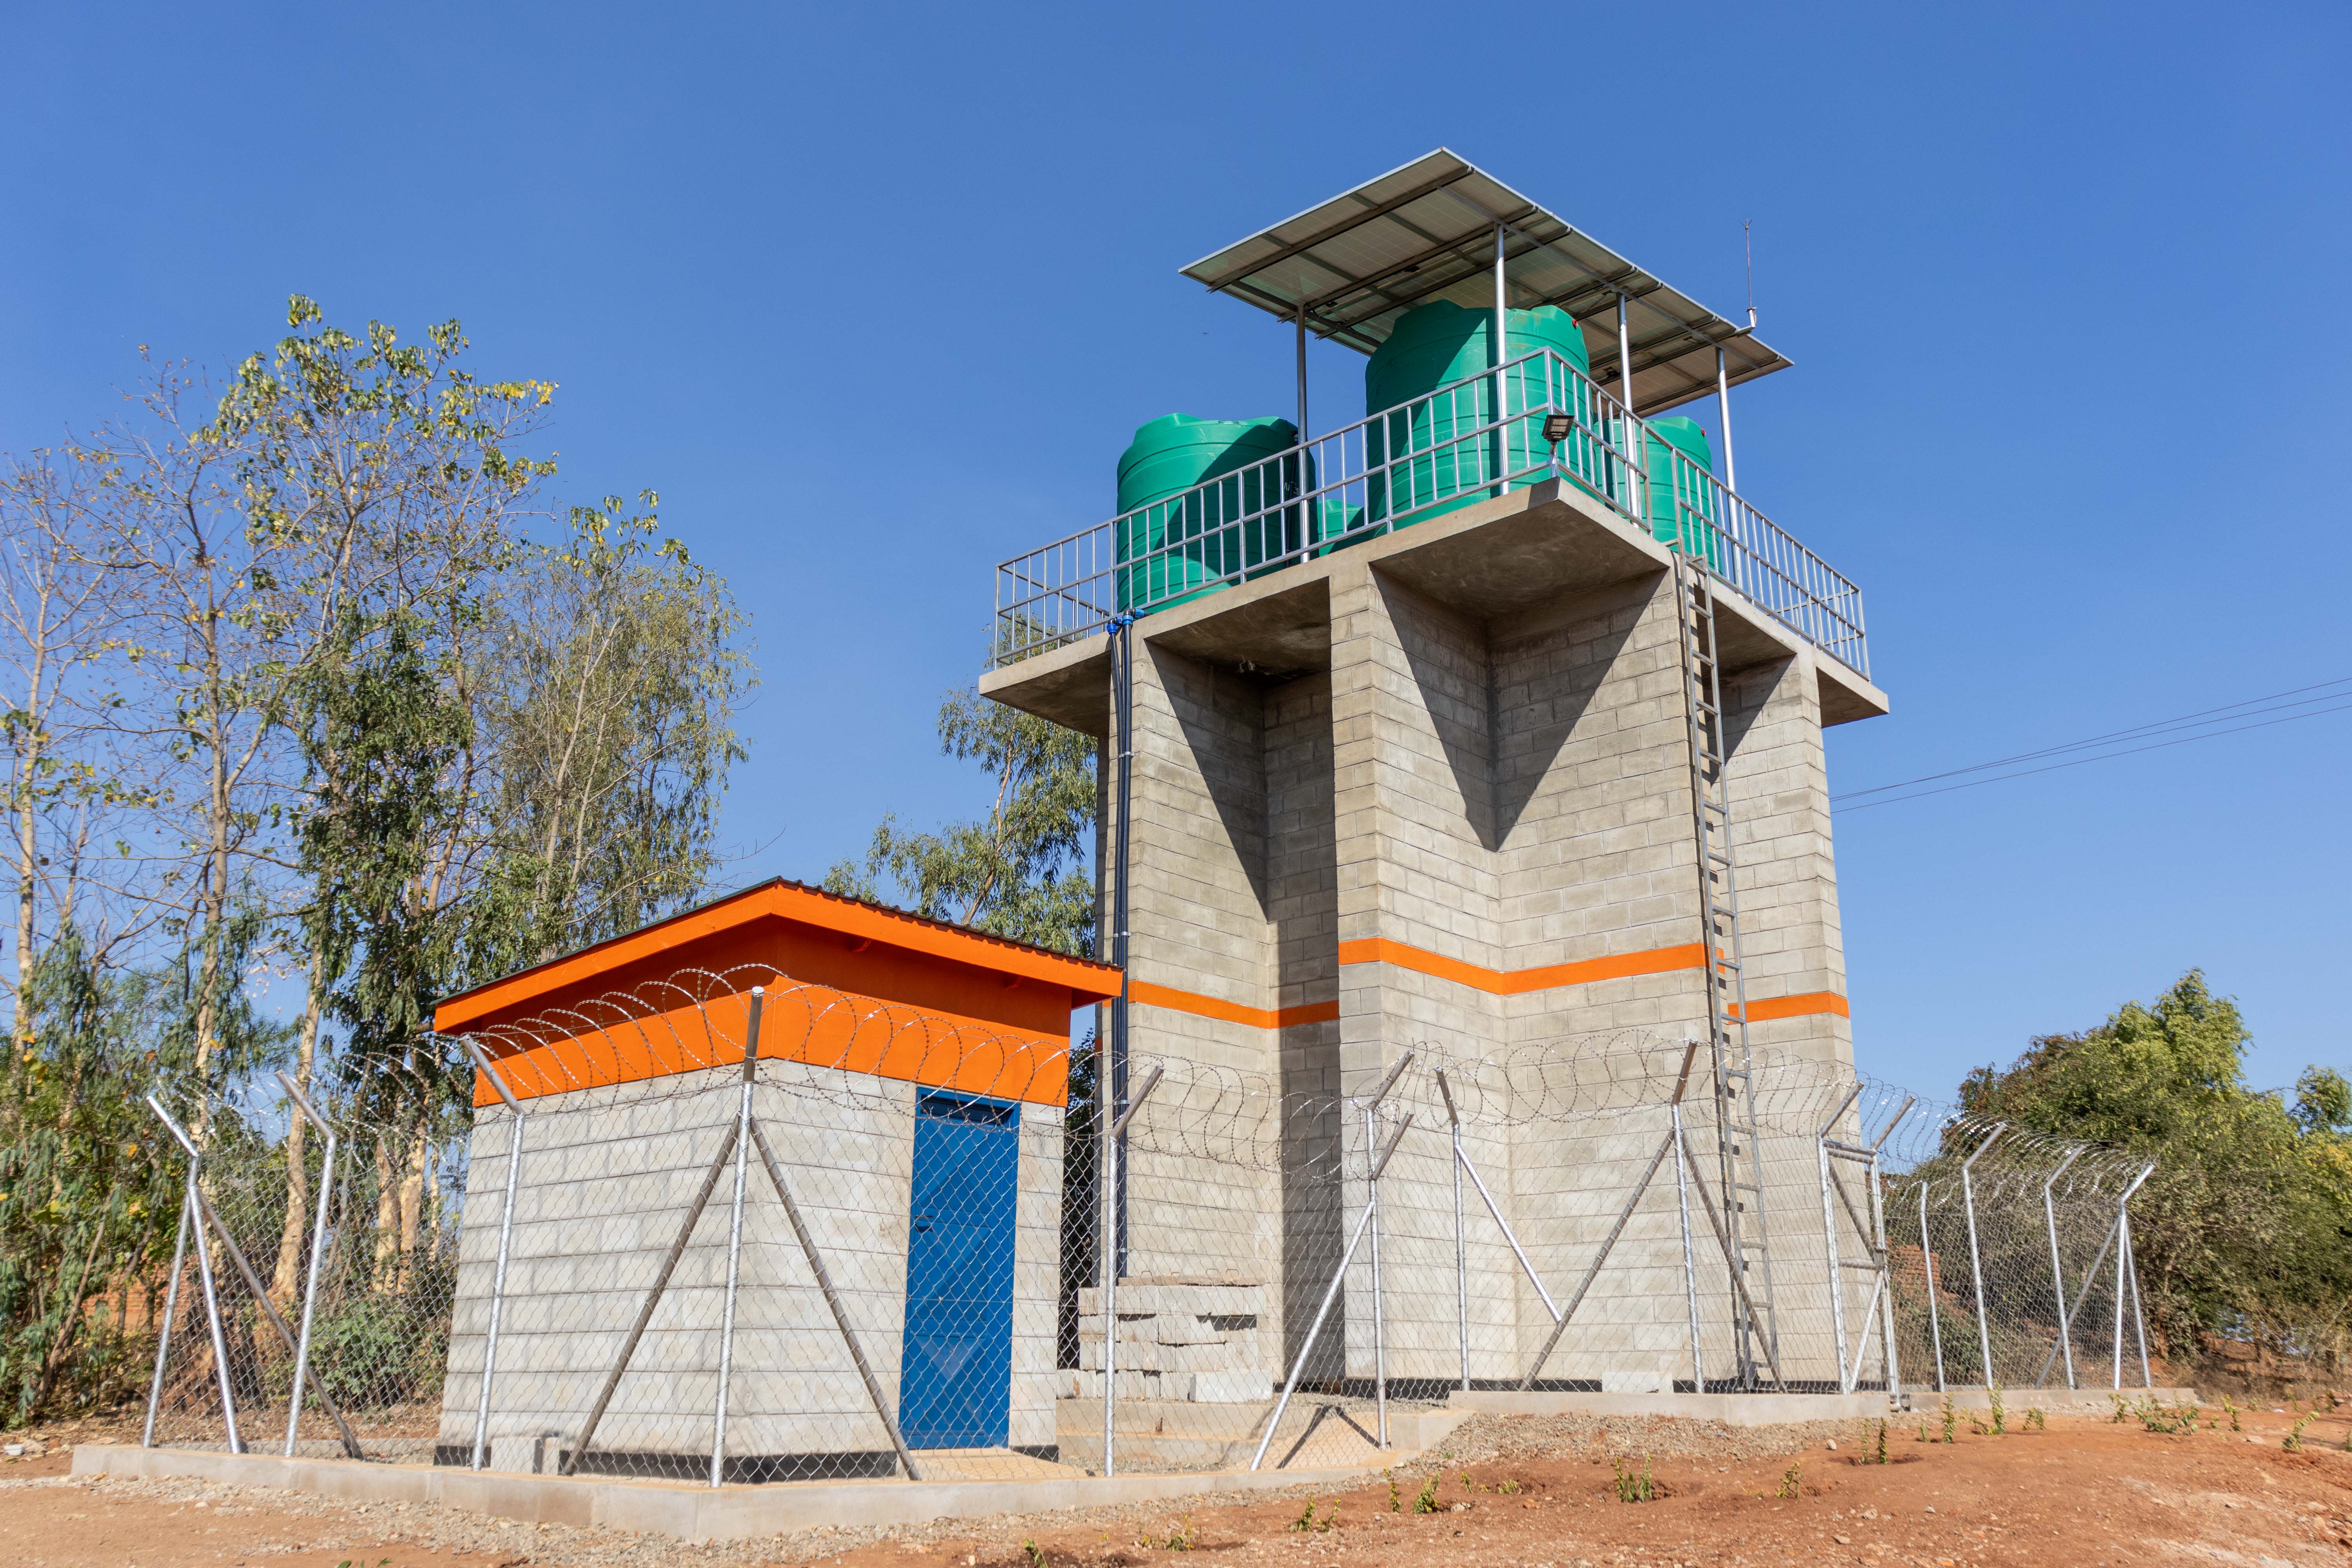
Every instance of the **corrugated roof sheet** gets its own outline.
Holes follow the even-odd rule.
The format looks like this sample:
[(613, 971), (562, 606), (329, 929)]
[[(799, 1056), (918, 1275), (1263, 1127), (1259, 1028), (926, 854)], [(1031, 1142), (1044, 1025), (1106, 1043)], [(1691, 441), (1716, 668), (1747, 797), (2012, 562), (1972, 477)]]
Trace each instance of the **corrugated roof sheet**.
[(1788, 358), (1456, 155), (1443, 148), (1182, 268), (1183, 274), (1291, 321), (1303, 301), (1311, 331), (1369, 353), (1385, 339), (1397, 318), (1414, 305), (1442, 299), (1472, 308), (1492, 308), (1495, 227), (1507, 225), (1506, 279), (1512, 308), (1556, 305), (1580, 321), (1596, 380), (1613, 388), (1619, 375), (1616, 304), (1621, 292), (1628, 301), (1634, 410), (1646, 416), (1715, 390), (1717, 347), (1734, 384), (1790, 366)]

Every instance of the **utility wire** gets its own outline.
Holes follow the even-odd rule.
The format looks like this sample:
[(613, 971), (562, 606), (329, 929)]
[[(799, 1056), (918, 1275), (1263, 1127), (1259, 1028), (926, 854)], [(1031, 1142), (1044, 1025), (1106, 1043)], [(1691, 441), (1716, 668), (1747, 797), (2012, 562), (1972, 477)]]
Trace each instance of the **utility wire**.
[[(1832, 797), (1833, 810), (1854, 811), (2063, 769), (2350, 710), (2352, 676), (2258, 698), (1981, 763)], [(1885, 799), (1863, 799), (1942, 780), (2005, 768), (2095, 747), (2105, 748), (2092, 755), (2032, 767)], [(2201, 731), (2139, 745), (2117, 746), (2117, 742), (2171, 733), (2185, 728)], [(2256, 723), (2231, 723), (2231, 720), (2260, 719)], [(2276, 718), (2259, 718), (2263, 714), (2284, 714)]]

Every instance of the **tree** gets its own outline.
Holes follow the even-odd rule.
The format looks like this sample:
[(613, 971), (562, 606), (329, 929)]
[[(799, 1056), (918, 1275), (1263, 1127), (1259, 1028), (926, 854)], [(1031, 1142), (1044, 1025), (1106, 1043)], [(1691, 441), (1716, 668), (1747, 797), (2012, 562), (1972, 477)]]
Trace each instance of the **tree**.
[(2152, 1327), (2164, 1343), (2190, 1355), (2207, 1336), (2256, 1342), (2281, 1353), (2304, 1356), (2341, 1335), (2352, 1293), (2352, 1143), (2340, 1130), (2351, 1108), (2340, 1075), (2319, 1068), (2305, 1074), (2293, 1108), (2280, 1093), (2250, 1090), (2242, 1071), (2250, 1037), (2233, 1000), (2212, 993), (2201, 973), (2192, 971), (2151, 1004), (2127, 1003), (2102, 1026), (2080, 1034), (2042, 1037), (2008, 1069), (1979, 1068), (1962, 1087), (1968, 1110), (2061, 1136), (2110, 1143), (2153, 1161), (2157, 1169), (2134, 1202), (2133, 1235)]
[(1089, 958), (1097, 949), (1095, 892), (1088, 860), (1097, 816), (1096, 747), (1087, 736), (959, 689), (945, 695), (937, 721), (942, 752), (961, 762), (976, 763), (992, 783), (989, 812), (979, 819), (949, 825), (936, 833), (908, 832), (886, 815), (862, 864), (845, 858), (830, 868), (824, 886), (836, 893), (894, 904), (921, 915)]

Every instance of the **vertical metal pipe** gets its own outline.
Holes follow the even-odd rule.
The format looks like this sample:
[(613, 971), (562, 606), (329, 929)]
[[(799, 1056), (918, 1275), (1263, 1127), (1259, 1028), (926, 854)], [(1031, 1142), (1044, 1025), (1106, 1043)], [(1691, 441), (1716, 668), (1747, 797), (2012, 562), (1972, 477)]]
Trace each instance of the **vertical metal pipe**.
[(2133, 1250), (2126, 1213), (2123, 1222), (2121, 1241), (2127, 1276), (2131, 1287), (2133, 1320), (2142, 1373), (2144, 1388), (2152, 1388), (2152, 1373), (2147, 1353), (2145, 1323), (2144, 1306), (2137, 1284), (2136, 1257)]
[(469, 1042), (475, 1059), (509, 1109), (510, 1129), (508, 1164), (485, 1348), (485, 1358), (478, 1398), (477, 1422), (471, 1468), (479, 1471), (488, 1459), (488, 1427), (497, 1352), (502, 1326), (502, 1308), (509, 1259), (512, 1226), (518, 1200), (520, 1161), (527, 1118), (502, 1079), (479, 1047)]
[(1494, 278), (1494, 344), (1496, 373), (1496, 469), (1497, 495), (1507, 493), (1509, 486), (1501, 477), (1509, 469), (1507, 394), (1503, 368), (1509, 357), (1507, 343), (1507, 227), (1497, 223), (1495, 233)]
[(2076, 1146), (2045, 1181), (2042, 1194), (2053, 1270), (2053, 1292), (2058, 1320), (2058, 1334), (2063, 1356), (2068, 1389), (2073, 1390), (2077, 1386), (2071, 1350), (2071, 1337), (2053, 1193), (2055, 1182), (2084, 1152), (2083, 1146)]
[(1817, 1138), (1817, 1160), (1824, 1227), (1826, 1262), (1841, 1394), (1853, 1393), (1847, 1374), (1849, 1345), (1841, 1273), (1841, 1264), (1833, 1210), (1826, 1134)]
[(723, 1300), (720, 1352), (709, 1484), (714, 1488), (722, 1485), (731, 1377), (731, 1354), (739, 1287), (743, 1212), (748, 1175), (752, 1108), (764, 988), (755, 985), (750, 994), (735, 1149), (735, 1166), (730, 1214), (725, 1293)]
[(1738, 492), (1728, 402), (1727, 374), (1724, 351), (1718, 346), (1716, 353), (1717, 377), (1718, 416), (1722, 432), (1724, 453), (1725, 486), (1736, 496)]
[[(1303, 444), (1309, 438), (1308, 405), (1307, 307), (1303, 297), (1295, 312), (1296, 334), (1297, 421), (1298, 438)], [(1307, 486), (1303, 468), (1298, 479), (1303, 491)]]
[(1364, 1111), (1368, 1178), (1368, 1212), (1370, 1217), (1370, 1226), (1375, 1394), (1378, 1446), (1384, 1450), (1389, 1445), (1386, 1404), (1379, 1183), (1379, 1173), (1375, 1163), (1377, 1147), (1374, 1107), (1368, 1105)]
[(2128, 1219), (2127, 1204), (2130, 1194), (2128, 1189), (2119, 1200), (2116, 1231), (2116, 1236), (2112, 1386), (2118, 1391), (2121, 1386), (2126, 1292), (2129, 1270)]
[(1687, 1184), (1685, 1135), (1679, 1098), (1670, 1105), (1675, 1169), (1681, 1247), (1685, 1278), (1694, 1394), (1706, 1393), (1698, 1297), (1696, 1283), (1696, 1267)]
[(1133, 765), (1132, 613), (1117, 616), (1111, 626), (1118, 775), (1111, 917), (1114, 962), (1121, 974), (1119, 994), (1111, 1003), (1110, 1028), (1098, 1066), (1098, 1124), (1104, 1135), (1098, 1161), (1103, 1184), (1102, 1303), (1104, 1321), (1103, 1392), (1103, 1475), (1115, 1475), (1114, 1412), (1117, 1330), (1116, 1291), (1124, 1227), (1117, 1110), (1129, 1046), (1129, 886)]
[(1895, 1345), (1891, 1257), (1885, 1215), (1883, 1178), (1878, 1150), (1874, 1145), (1869, 1173), (1871, 1187), (1871, 1215), (1878, 1259), (1883, 1374), (1890, 1402), (1899, 1401), (1901, 1395), (1899, 1357)]
[[(242, 1455), (246, 1450), (239, 1432), (226, 1342), (203, 1217), (198, 1211), (194, 1226), (199, 1272), (206, 1311), (210, 1338), (215, 1358), (218, 1388), (222, 1401), (226, 1436), (231, 1453)], [(198, 1207), (198, 1185), (200, 1160), (191, 1159), (187, 1184), (187, 1202), (193, 1210)]]
[(1994, 1368), (1990, 1346), (1989, 1312), (1983, 1287), (1978, 1231), (1973, 1205), (1971, 1165), (1990, 1149), (2004, 1130), (2005, 1124), (1997, 1123), (1985, 1140), (1961, 1164), (1964, 1205), (1969, 1245), (1975, 1308), (1979, 1329), (1981, 1370), (1987, 1389), (1994, 1386)]
[(1929, 1183), (1922, 1183), (1919, 1191), (1919, 1218), (1924, 1269), (1926, 1274), (1932, 1343), (1936, 1364), (1936, 1387), (1939, 1394), (1946, 1391), (1947, 1384), (1940, 1334), (1938, 1301), (1932, 1248), (1929, 1237), (1927, 1202)]
[(184, 1194), (151, 1389), (141, 1447), (152, 1448), (171, 1338), (194, 1205)]
[(322, 1271), (328, 1232), (328, 1209), (332, 1196), (339, 1145), (337, 1133), (328, 1127), (307, 1276), (289, 1404), (289, 1413), (284, 1457), (293, 1458), (302, 1412), (318, 1289)]
[(1457, 1282), (1457, 1317), (1460, 1356), (1459, 1387), (1466, 1393), (1470, 1386), (1466, 1271), (1466, 1239), (1462, 1175), (1466, 1158), (1463, 1146), (1461, 1124), (1446, 1075), (1442, 1069), (1434, 1074), (1448, 1114), (1453, 1157), (1452, 1169)]
[(1617, 297), (1617, 320), (1620, 362), (1619, 398), (1622, 405), (1619, 444), (1627, 469), (1625, 494), (1629, 510), (1647, 529), (1651, 512), (1646, 503), (1646, 454), (1639, 448), (1635, 433), (1627, 299), (1621, 290)]

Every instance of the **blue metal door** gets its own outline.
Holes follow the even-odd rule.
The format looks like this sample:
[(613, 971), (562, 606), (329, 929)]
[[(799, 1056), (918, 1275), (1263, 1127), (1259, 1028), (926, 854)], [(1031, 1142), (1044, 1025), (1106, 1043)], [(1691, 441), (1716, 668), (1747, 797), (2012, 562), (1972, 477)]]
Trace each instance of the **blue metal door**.
[(912, 1164), (909, 1246), (901, 1374), (900, 1426), (910, 1448), (1003, 1447), (1008, 1438), (1018, 1128), (1018, 1107), (944, 1092), (924, 1092), (918, 1099)]

